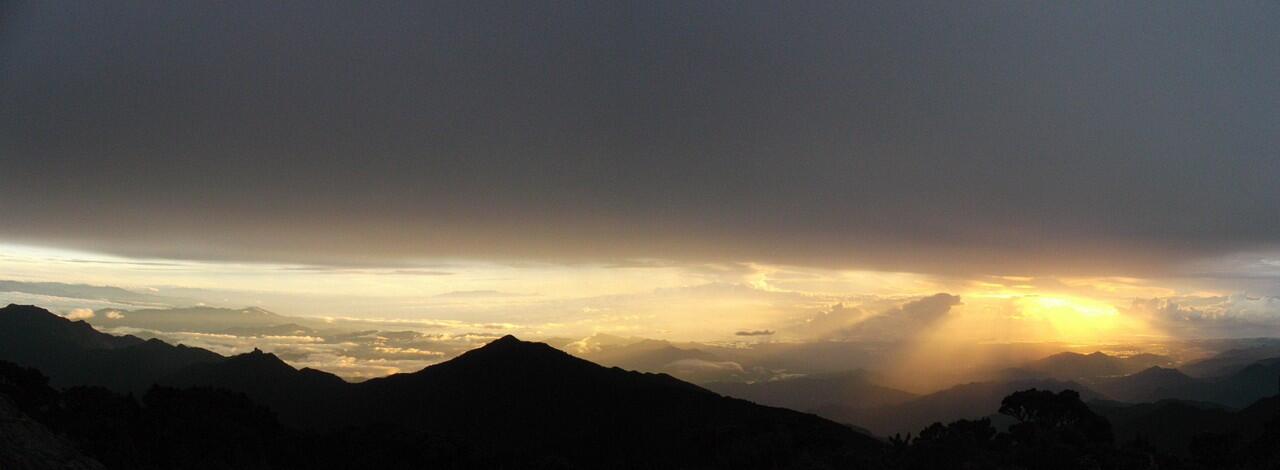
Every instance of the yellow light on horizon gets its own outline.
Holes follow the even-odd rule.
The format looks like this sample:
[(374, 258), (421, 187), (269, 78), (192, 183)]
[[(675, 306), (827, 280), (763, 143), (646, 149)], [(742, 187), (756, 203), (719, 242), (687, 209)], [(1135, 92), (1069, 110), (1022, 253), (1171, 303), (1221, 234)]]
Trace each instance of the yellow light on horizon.
[(1042, 331), (1043, 339), (1082, 343), (1100, 343), (1147, 333), (1148, 328), (1138, 320), (1122, 315), (1115, 306), (1101, 301), (1067, 296), (1051, 296), (1033, 295), (1019, 298), (1017, 303), (1024, 319), (1044, 325), (1046, 331)]
[(1088, 317), (1114, 316), (1118, 314), (1117, 309), (1111, 305), (1096, 301), (1074, 298), (1036, 295), (1028, 297), (1033, 301), (1031, 308), (1043, 311), (1060, 309), (1064, 309)]

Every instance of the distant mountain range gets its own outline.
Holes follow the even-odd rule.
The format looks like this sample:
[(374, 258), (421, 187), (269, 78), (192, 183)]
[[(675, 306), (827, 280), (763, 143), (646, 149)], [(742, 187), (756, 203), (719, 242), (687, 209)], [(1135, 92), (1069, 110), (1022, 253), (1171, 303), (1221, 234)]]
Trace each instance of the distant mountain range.
[(0, 280), (0, 292), (11, 292), (43, 296), (82, 299), (117, 304), (144, 306), (166, 306), (183, 303), (195, 303), (192, 300), (133, 291), (111, 286), (97, 286), (82, 284), (72, 284), (53, 282), (28, 282), (9, 280)]
[[(277, 412), (285, 424), (314, 433), (353, 433), (360, 437), (382, 429), (397, 429), (400, 435), (424, 434), (425, 443), (464, 442), (473, 449), (465, 455), (481, 455), (490, 462), (559, 462), (549, 468), (786, 468), (808, 462), (817, 468), (860, 468), (881, 444), (844, 426), (815, 416), (725, 397), (669, 376), (602, 367), (542, 344), (525, 342), (509, 336), (420, 371), (350, 384), (326, 372), (293, 368), (273, 355), (259, 351), (227, 358), (208, 351), (103, 334), (82, 322), (73, 322), (36, 307), (11, 305), (0, 310), (0, 358), (45, 371), (58, 386), (97, 385), (120, 391), (136, 391), (157, 384), (180, 387), (211, 386), (241, 393)], [(342, 442), (359, 439), (348, 435)]]
[(1180, 369), (1189, 375), (1200, 378), (1212, 378), (1226, 376), (1237, 372), (1257, 362), (1268, 359), (1280, 357), (1280, 342), (1274, 339), (1270, 339), (1259, 344), (1247, 347), (1232, 348), (1209, 357), (1181, 365)]
[(1112, 377), (1132, 374), (1153, 367), (1171, 367), (1176, 364), (1171, 358), (1152, 354), (1139, 354), (1131, 356), (1114, 356), (1099, 352), (1084, 354), (1072, 352), (1062, 352), (1004, 371), (1005, 379), (1047, 378), (1072, 381), (1077, 380), (1085, 380), (1102, 377)]
[(1090, 382), (1091, 386), (1111, 399), (1132, 403), (1158, 401), (1162, 399), (1172, 398), (1182, 390), (1186, 390), (1198, 386), (1198, 380), (1184, 374), (1176, 369), (1153, 366), (1145, 370), (1132, 374), (1120, 376), (1096, 378)]
[(0, 358), (39, 369), (49, 376), (55, 386), (96, 385), (123, 392), (141, 392), (161, 378), (195, 364), (219, 362), (226, 358), (203, 349), (170, 345), (158, 340), (144, 340), (131, 336), (115, 336), (99, 332), (83, 321), (72, 321), (37, 307), (11, 305), (0, 310)]
[(876, 384), (867, 373), (823, 374), (752, 383), (710, 383), (708, 387), (721, 393), (766, 404), (808, 411), (830, 419), (863, 427), (878, 435), (913, 432), (936, 421), (981, 418), (990, 414), (1003, 397), (1015, 391), (1030, 388), (1058, 391), (1067, 389), (1078, 390), (1084, 400), (1135, 403), (1175, 400), (1211, 403), (1224, 408), (1240, 408), (1280, 392), (1280, 358), (1257, 361), (1228, 375), (1204, 379), (1191, 377), (1175, 369), (1159, 366), (1172, 362), (1166, 357), (1146, 354), (1126, 357), (1111, 356), (1100, 352), (1085, 354), (1067, 352), (1053, 355), (1001, 372), (997, 379), (958, 385), (920, 396)]
[[(601, 366), (551, 347), (507, 336), (422, 370), (352, 383), (324, 371), (294, 368), (274, 354), (258, 351), (227, 357), (202, 349), (101, 333), (82, 321), (72, 321), (37, 307), (11, 305), (0, 310), (0, 468), (35, 469), (158, 468), (418, 468), (425, 463), (441, 468), (926, 468), (989, 461), (1044, 463), (1050, 454), (1019, 454), (1004, 445), (1031, 437), (1025, 413), (993, 414), (1008, 406), (1069, 406), (1085, 420), (1094, 412), (1111, 424), (1096, 428), (1099, 442), (1068, 451), (1110, 461), (1166, 459), (1241, 463), (1232, 468), (1264, 468), (1280, 455), (1270, 442), (1280, 438), (1280, 397), (1272, 397), (1280, 384), (1280, 360), (1260, 360), (1219, 378), (1195, 378), (1158, 365), (1125, 374), (1160, 357), (1116, 358), (1101, 353), (1051, 356), (1019, 369), (1043, 376), (969, 383), (918, 396), (878, 384), (875, 374), (864, 371), (812, 375), (751, 383), (714, 383), (711, 391), (668, 375)], [(649, 357), (652, 365), (690, 359), (716, 361), (718, 355), (661, 342), (630, 341), (594, 351), (626, 351), (625, 360)], [(1220, 404), (1185, 399), (1136, 404), (1115, 401), (1165, 397), (1208, 397)], [(814, 412), (831, 419), (727, 397), (717, 392)], [(880, 435), (915, 434), (885, 442), (860, 433), (854, 423)], [(54, 388), (44, 385), (42, 373), (3, 361), (43, 370)], [(1081, 382), (1058, 380), (1052, 376), (1081, 376)], [(1145, 443), (1124, 447), (1107, 446), (1135, 441)], [(282, 324), (280, 332), (303, 326)]]
[(891, 405), (868, 408), (845, 404), (824, 406), (813, 411), (821, 416), (841, 422), (854, 423), (879, 435), (905, 434), (915, 432), (935, 422), (946, 423), (962, 419), (976, 419), (988, 416), (998, 409), (1003, 398), (1014, 392), (1033, 388), (1052, 391), (1077, 390), (1085, 401), (1101, 398), (1099, 394), (1078, 383), (1059, 381), (1051, 379), (1033, 379), (995, 382), (978, 382), (960, 385)]
[(113, 309), (102, 309), (95, 311), (95, 320), (91, 322), (101, 326), (138, 328), (156, 331), (171, 331), (213, 333), (225, 333), (230, 329), (245, 333), (261, 334), (258, 331), (269, 331), (281, 325), (297, 321), (297, 318), (281, 316), (261, 308), (253, 307), (233, 309), (210, 307), (185, 307), (178, 308), (123, 310)]

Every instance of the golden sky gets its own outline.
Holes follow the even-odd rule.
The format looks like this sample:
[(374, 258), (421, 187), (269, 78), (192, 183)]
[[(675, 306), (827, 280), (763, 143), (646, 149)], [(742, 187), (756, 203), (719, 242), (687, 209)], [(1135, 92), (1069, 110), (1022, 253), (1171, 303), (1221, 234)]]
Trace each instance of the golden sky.
[[(1249, 295), (1197, 280), (1118, 277), (945, 276), (916, 273), (811, 268), (750, 263), (690, 264), (647, 259), (615, 264), (494, 263), (443, 259), (413, 267), (376, 268), (139, 259), (13, 244), (0, 246), (0, 268), (10, 280), (73, 283), (114, 286), (195, 303), (231, 307), (258, 306), (287, 315), (508, 325), (530, 335), (574, 337), (605, 333), (689, 341), (801, 341), (824, 340), (891, 341), (931, 338), (931, 342), (1011, 342), (1050, 341), (1074, 344), (1103, 344), (1176, 338), (1235, 336), (1266, 333), (1279, 319), (1275, 297)], [(948, 301), (930, 306), (920, 303), (944, 294)], [(17, 300), (44, 301), (31, 295)]]

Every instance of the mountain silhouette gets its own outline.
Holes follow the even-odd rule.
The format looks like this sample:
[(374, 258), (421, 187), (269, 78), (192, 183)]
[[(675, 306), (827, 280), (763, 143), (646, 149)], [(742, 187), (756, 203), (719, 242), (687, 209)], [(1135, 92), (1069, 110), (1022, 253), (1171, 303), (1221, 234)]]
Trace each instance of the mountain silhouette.
[[(236, 309), (201, 306), (194, 307), (141, 309), (125, 311), (114, 309), (99, 309), (90, 323), (100, 326), (140, 328), (155, 331), (217, 333), (222, 333), (229, 328), (257, 329), (262, 328), (271, 328), (298, 320), (297, 318), (281, 316), (261, 308), (251, 307)], [(120, 315), (109, 316), (110, 311)]]
[(73, 284), (54, 282), (27, 282), (11, 280), (0, 280), (0, 292), (15, 292), (45, 296), (80, 299), (89, 299), (108, 302), (135, 305), (171, 305), (175, 303), (193, 303), (193, 300), (136, 292), (112, 286), (97, 286), (82, 284)]
[[(834, 400), (844, 403), (814, 408), (832, 419), (864, 425), (880, 434), (919, 433), (882, 442), (823, 417), (727, 397), (663, 373), (645, 373), (598, 365), (544, 344), (507, 336), (422, 370), (352, 384), (323, 371), (295, 368), (275, 355), (258, 350), (230, 357), (158, 341), (108, 335), (32, 306), (10, 306), (0, 310), (0, 358), (58, 371), (53, 383), (39, 371), (0, 361), (0, 468), (115, 468), (119, 469), (252, 468), (272, 469), (549, 468), (1001, 468), (1078, 468), (1083, 461), (1105, 462), (1104, 468), (1204, 468), (1272, 468), (1280, 459), (1280, 396), (1245, 402), (1249, 397), (1276, 393), (1280, 360), (1261, 360), (1218, 379), (1193, 379), (1173, 369), (1150, 367), (1128, 375), (1094, 377), (1091, 382), (1118, 396), (1204, 395), (1239, 408), (1176, 399), (1139, 404), (1113, 402), (1077, 382), (1045, 379), (974, 382), (918, 397), (878, 388), (864, 371), (748, 385), (737, 394), (773, 394), (793, 407)], [(1059, 370), (1110, 371), (1115, 358), (1096, 354), (1057, 357), (1056, 361), (1090, 366)], [(861, 407), (884, 395), (893, 395), (883, 406)]]
[(1101, 398), (1098, 393), (1075, 382), (1046, 379), (1025, 380), (981, 382), (957, 385), (944, 390), (920, 396), (898, 404), (860, 409), (843, 406), (829, 406), (813, 410), (817, 414), (840, 422), (855, 423), (883, 436), (916, 432), (935, 422), (947, 423), (956, 420), (986, 417), (999, 407), (1004, 397), (1021, 390), (1034, 389), (1049, 391), (1076, 390), (1085, 401)]
[(1090, 408), (1106, 418), (1112, 423), (1117, 439), (1121, 442), (1142, 440), (1162, 450), (1187, 454), (1192, 436), (1211, 430), (1228, 429), (1233, 423), (1232, 412), (1216, 404), (1181, 400), (1162, 400), (1152, 403), (1132, 404), (1116, 402), (1098, 401), (1090, 403)]
[(1256, 344), (1251, 346), (1229, 349), (1209, 357), (1190, 362), (1178, 368), (1190, 376), (1201, 378), (1214, 378), (1227, 376), (1235, 373), (1256, 362), (1271, 358), (1280, 357), (1280, 340), (1272, 339), (1257, 339), (1263, 344)]
[[(165, 386), (148, 388), (141, 403), (103, 389), (69, 388), (61, 395), (89, 411), (71, 413), (67, 430), (110, 456), (123, 444), (102, 440), (137, 428), (146, 429), (123, 462), (162, 456), (166, 468), (198, 468), (170, 449), (229, 449), (237, 453), (217, 462), (252, 462), (285, 458), (306, 468), (366, 468), (371, 461), (379, 468), (416, 468), (433, 462), (444, 468), (494, 467), (591, 468), (865, 468), (879, 455), (882, 444), (847, 427), (809, 414), (728, 398), (665, 374), (643, 373), (599, 366), (541, 343), (524, 342), (511, 335), (417, 372), (352, 383), (320, 371), (293, 368), (274, 355), (260, 351), (225, 358), (212, 352), (99, 333), (83, 322), (72, 322), (37, 307), (10, 306), (0, 311), (1, 358), (60, 371), (57, 387), (114, 384), (97, 374), (126, 370), (131, 378), (119, 391), (133, 391), (143, 379)], [(264, 405), (287, 426), (301, 431), (301, 441), (275, 449), (261, 445), (266, 436), (290, 437), (252, 404)], [(89, 364), (93, 374), (70, 374), (76, 364)], [(222, 396), (208, 386), (242, 395)], [(113, 432), (80, 432), (104, 426)], [(160, 450), (144, 442), (165, 443)]]
[(225, 359), (220, 355), (203, 349), (170, 345), (158, 340), (144, 340), (131, 336), (115, 336), (99, 332), (83, 321), (71, 321), (38, 307), (10, 305), (0, 309), (0, 358), (37, 368), (46, 374), (55, 386), (88, 385), (103, 386), (120, 392), (139, 392), (145, 390), (159, 378), (195, 364), (216, 362)]
[(1175, 400), (1164, 400), (1159, 402), (1133, 405), (1101, 402), (1091, 403), (1090, 407), (1113, 423), (1117, 439), (1121, 442), (1140, 440), (1153, 446), (1161, 451), (1184, 456), (1189, 454), (1196, 448), (1195, 441), (1208, 436), (1228, 436), (1232, 441), (1247, 442), (1262, 436), (1272, 427), (1280, 426), (1280, 395), (1261, 399), (1237, 411), (1232, 411), (1210, 403)]
[(1121, 376), (1131, 374), (1153, 367), (1170, 367), (1174, 362), (1168, 357), (1151, 354), (1139, 354), (1131, 356), (1112, 356), (1099, 351), (1089, 354), (1083, 354), (1072, 352), (1063, 352), (1046, 357), (1003, 372), (1003, 379), (1010, 380), (1045, 378), (1070, 381), (1087, 381), (1097, 378)]
[(1111, 398), (1131, 402), (1171, 400), (1209, 402), (1232, 408), (1244, 408), (1263, 398), (1270, 397), (1280, 391), (1280, 357), (1255, 362), (1228, 375), (1201, 379), (1190, 377), (1175, 369), (1154, 368), (1128, 376), (1099, 379), (1091, 384)]
[(1166, 368), (1154, 366), (1137, 373), (1123, 376), (1102, 378), (1093, 381), (1089, 384), (1097, 390), (1112, 399), (1128, 402), (1153, 402), (1182, 395), (1183, 391), (1200, 386), (1200, 381), (1184, 374), (1177, 369)]
[(850, 449), (872, 452), (879, 444), (841, 425), (810, 415), (721, 396), (664, 374), (642, 373), (600, 366), (540, 343), (529, 343), (507, 336), (453, 359), (410, 374), (400, 374), (356, 384), (356, 414), (350, 418), (367, 423), (389, 424), (466, 437), (468, 441), (485, 443), (497, 455), (557, 456), (567, 462), (599, 468), (660, 468), (673, 465), (693, 468), (784, 467), (802, 457), (858, 461), (858, 453), (846, 454)]
[(252, 352), (235, 356), (216, 362), (197, 364), (157, 379), (158, 384), (176, 387), (188, 387), (199, 386), (216, 387), (243, 393), (258, 403), (266, 405), (278, 414), (283, 423), (307, 428), (328, 426), (334, 423), (330, 413), (317, 411), (328, 409), (347, 400), (351, 388), (350, 384), (333, 374), (309, 368), (296, 369), (272, 354), (256, 349)]

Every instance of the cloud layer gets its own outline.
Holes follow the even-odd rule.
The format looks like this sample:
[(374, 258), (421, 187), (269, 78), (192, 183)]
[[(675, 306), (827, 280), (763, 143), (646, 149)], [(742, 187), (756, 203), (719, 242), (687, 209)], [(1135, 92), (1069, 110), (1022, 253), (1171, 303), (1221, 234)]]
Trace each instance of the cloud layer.
[(1280, 165), (1274, 151), (1280, 123), (1280, 7), (1270, 2), (890, 2), (693, 4), (680, 2), (339, 5), (178, 2), (120, 5), (54, 1), (0, 5), (0, 213), (13, 222), (0, 225), (0, 238), (148, 257), (382, 265), (426, 257), (497, 259), (618, 260), (636, 257), (870, 267), (915, 271), (1126, 272), (1165, 270), (1178, 261), (1275, 245), (1280, 239)]

